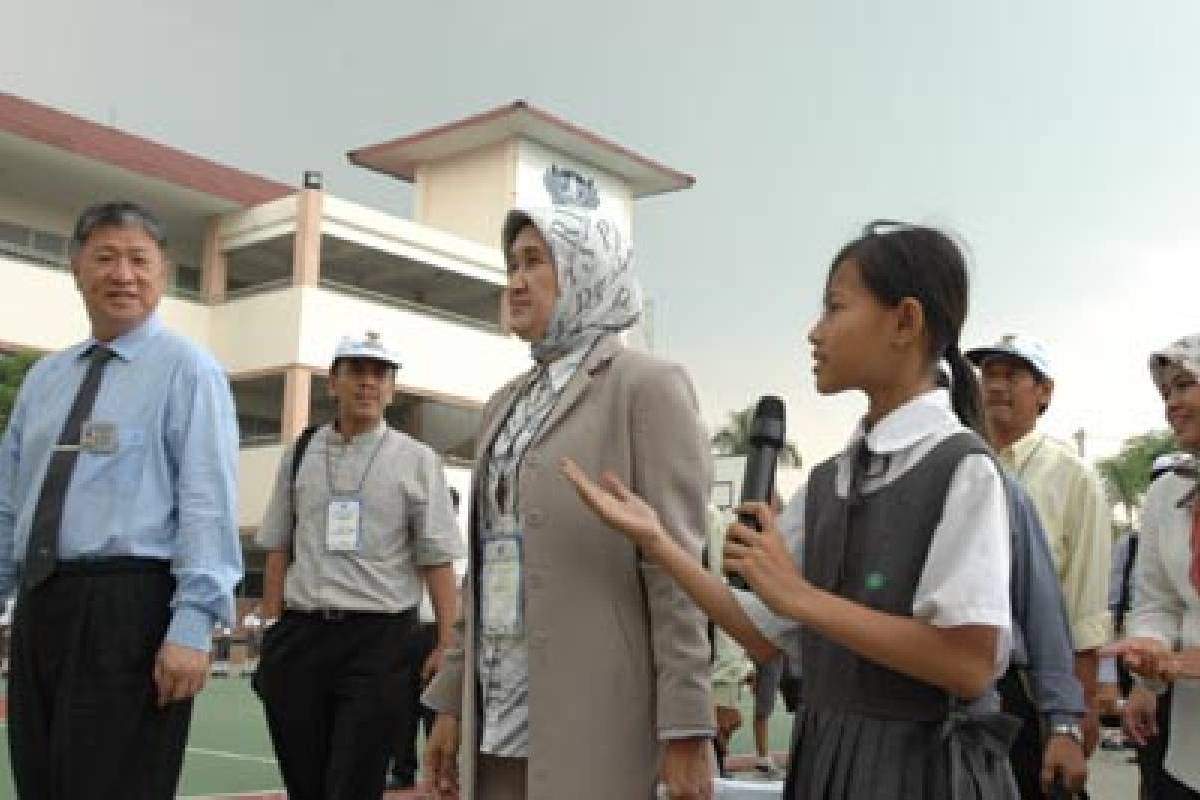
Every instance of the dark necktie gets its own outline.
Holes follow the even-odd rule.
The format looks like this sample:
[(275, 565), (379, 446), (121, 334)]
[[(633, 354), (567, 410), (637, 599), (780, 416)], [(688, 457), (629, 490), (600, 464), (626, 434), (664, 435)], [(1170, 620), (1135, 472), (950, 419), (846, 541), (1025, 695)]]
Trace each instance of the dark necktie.
[(840, 529), (840, 539), (836, 542), (837, 554), (822, 588), (837, 592), (842, 588), (845, 580), (846, 557), (851, 533), (851, 517), (862, 501), (862, 488), (870, 468), (873, 454), (864, 437), (855, 448), (851, 461), (845, 501), (842, 506), (842, 513)]
[(847, 504), (852, 507), (861, 503), (863, 486), (870, 470), (873, 453), (868, 446), (865, 436), (859, 443), (854, 454), (847, 490)]
[(105, 365), (115, 354), (103, 346), (97, 345), (91, 351), (89, 365), (58, 440), (58, 445), (48, 464), (33, 516), (24, 567), (24, 584), (27, 589), (32, 589), (47, 579), (54, 571), (58, 555), (58, 543), (64, 505), (72, 474), (78, 458), (83, 423), (89, 417), (97, 395)]

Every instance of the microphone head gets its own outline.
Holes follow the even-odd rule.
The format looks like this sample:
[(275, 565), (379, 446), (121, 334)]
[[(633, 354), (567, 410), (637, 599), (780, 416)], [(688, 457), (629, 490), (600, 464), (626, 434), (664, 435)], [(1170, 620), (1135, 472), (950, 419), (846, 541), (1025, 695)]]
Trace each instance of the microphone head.
[(757, 404), (751, 426), (750, 441), (756, 445), (765, 445), (780, 449), (784, 446), (785, 438), (785, 411), (783, 401), (777, 396), (765, 395), (760, 398)]

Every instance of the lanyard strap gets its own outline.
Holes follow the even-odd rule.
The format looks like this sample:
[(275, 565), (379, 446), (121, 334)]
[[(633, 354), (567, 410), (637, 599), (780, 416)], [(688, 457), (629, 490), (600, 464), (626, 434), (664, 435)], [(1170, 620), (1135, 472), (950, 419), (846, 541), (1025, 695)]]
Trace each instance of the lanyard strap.
[[(360, 495), (366, 480), (388, 434), (389, 430), (386, 425), (362, 473), (355, 489), (349, 494)], [(327, 484), (330, 498), (339, 494), (334, 484), (332, 458), (331, 454), (332, 446), (327, 440), (326, 453), (326, 472)]]

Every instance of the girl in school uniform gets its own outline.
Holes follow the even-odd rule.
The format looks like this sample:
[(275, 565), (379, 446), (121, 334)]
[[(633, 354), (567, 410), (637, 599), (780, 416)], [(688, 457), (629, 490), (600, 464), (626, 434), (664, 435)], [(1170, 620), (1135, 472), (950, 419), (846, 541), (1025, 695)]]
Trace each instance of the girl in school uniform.
[[(1006, 757), (1014, 721), (995, 712), (993, 682), (1004, 669), (1010, 641), (1009, 534), (1003, 480), (981, 437), (977, 382), (957, 343), (967, 310), (968, 281), (962, 252), (947, 236), (931, 228), (876, 222), (835, 256), (827, 279), (822, 316), (810, 333), (817, 390), (826, 395), (860, 389), (869, 399), (868, 411), (842, 452), (817, 467), (778, 520), (765, 503), (750, 503), (739, 510), (756, 518), (762, 534), (738, 523), (730, 528), (724, 555), (726, 571), (743, 575), (754, 593), (737, 593), (706, 571), (665, 532), (653, 509), (607, 472), (595, 483), (568, 459), (561, 469), (586, 504), (639, 547), (644, 558), (660, 564), (720, 626), (733, 635), (757, 662), (798, 646), (804, 673), (802, 706), (796, 717), (785, 798), (821, 800), (927, 800), (1017, 797)], [(951, 389), (938, 388), (938, 368), (943, 359), (951, 369)]]

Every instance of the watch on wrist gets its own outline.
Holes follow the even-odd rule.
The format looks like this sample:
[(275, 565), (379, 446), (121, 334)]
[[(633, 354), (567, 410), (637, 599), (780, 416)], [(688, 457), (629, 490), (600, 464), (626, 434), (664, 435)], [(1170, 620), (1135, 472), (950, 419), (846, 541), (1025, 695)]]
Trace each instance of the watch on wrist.
[(1055, 723), (1050, 726), (1049, 731), (1050, 736), (1060, 735), (1072, 738), (1078, 745), (1083, 746), (1084, 738), (1082, 728), (1079, 723)]

